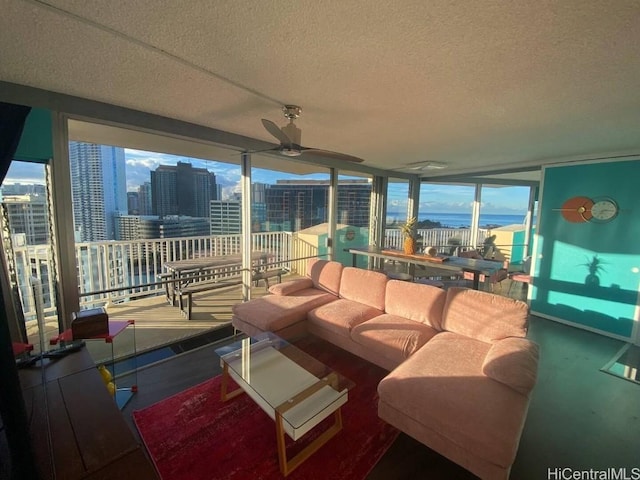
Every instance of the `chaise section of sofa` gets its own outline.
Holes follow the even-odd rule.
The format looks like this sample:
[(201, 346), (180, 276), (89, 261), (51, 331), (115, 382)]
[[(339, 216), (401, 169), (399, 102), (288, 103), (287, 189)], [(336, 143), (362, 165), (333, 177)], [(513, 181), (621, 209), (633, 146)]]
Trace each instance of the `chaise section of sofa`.
[(306, 277), (274, 285), (268, 291), (272, 294), (251, 301), (234, 305), (233, 310), (232, 323), (235, 328), (250, 336), (269, 331), (287, 339), (297, 338), (306, 334), (307, 328), (306, 320), (308, 312), (315, 308), (338, 299), (338, 295), (343, 266), (339, 263), (318, 259), (310, 259), (307, 265), (307, 273)]
[(535, 384), (538, 364), (538, 346), (524, 337), (527, 330), (528, 309), (525, 303), (484, 292), (452, 287), (447, 293), (442, 319), (443, 331), (437, 334), (379, 383), (379, 417), (484, 479), (506, 479), (515, 458), (529, 403), (529, 395)]

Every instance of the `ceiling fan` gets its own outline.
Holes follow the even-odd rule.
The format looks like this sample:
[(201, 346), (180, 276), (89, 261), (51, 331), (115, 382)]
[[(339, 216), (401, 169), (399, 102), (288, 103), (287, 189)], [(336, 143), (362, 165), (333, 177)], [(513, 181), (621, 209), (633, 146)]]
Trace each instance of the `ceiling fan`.
[(262, 119), (262, 123), (267, 131), (280, 141), (280, 146), (272, 150), (277, 151), (286, 156), (293, 157), (301, 156), (306, 153), (314, 154), (339, 160), (353, 162), (363, 162), (363, 159), (349, 155), (321, 149), (305, 147), (301, 146), (301, 130), (294, 124), (294, 120), (299, 117), (302, 112), (301, 107), (294, 105), (286, 105), (282, 107), (285, 117), (289, 120), (288, 124), (281, 128), (271, 121), (266, 119)]

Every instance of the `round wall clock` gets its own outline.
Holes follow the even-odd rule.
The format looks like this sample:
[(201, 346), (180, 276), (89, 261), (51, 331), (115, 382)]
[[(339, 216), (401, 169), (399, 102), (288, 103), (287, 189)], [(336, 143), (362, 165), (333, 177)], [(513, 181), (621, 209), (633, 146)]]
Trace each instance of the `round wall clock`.
[(595, 198), (593, 204), (591, 207), (591, 221), (598, 222), (607, 222), (613, 220), (618, 215), (619, 209), (617, 203), (613, 199), (606, 197)]
[(599, 223), (605, 223), (615, 218), (619, 212), (619, 208), (616, 202), (612, 199), (608, 197), (599, 197), (592, 199), (588, 197), (580, 196), (572, 197), (565, 201), (561, 207), (553, 210), (561, 212), (564, 219), (569, 222), (576, 223), (590, 222)]

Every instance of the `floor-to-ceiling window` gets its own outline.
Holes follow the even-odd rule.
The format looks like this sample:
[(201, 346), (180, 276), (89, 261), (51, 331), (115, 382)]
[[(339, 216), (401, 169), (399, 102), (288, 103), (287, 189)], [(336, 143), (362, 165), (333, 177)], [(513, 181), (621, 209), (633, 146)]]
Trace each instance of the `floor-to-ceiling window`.
[[(328, 244), (329, 226), (330, 174), (327, 168), (266, 155), (252, 155), (251, 190), (251, 212), (254, 247), (270, 254), (270, 269), (302, 274), (306, 272), (306, 259), (313, 257), (328, 258), (329, 251)], [(263, 279), (254, 288), (262, 289), (267, 285)], [(272, 277), (268, 283), (273, 283), (276, 279)]]
[[(182, 140), (121, 128), (69, 120), (69, 167), (75, 258), (81, 309), (106, 305), (110, 318), (135, 319), (143, 333), (138, 333), (138, 348), (145, 349), (227, 324), (231, 316), (231, 306), (242, 299), (240, 288), (218, 290), (214, 301), (213, 290), (195, 293), (193, 297), (182, 296), (181, 309), (173, 288), (177, 285), (170, 275), (176, 274), (188, 279), (217, 268), (209, 264), (211, 260), (237, 265), (216, 270), (216, 277), (238, 279), (240, 274), (242, 245), (242, 208), (240, 156), (238, 152), (216, 146)], [(191, 303), (190, 321), (186, 323), (187, 302)], [(213, 280), (212, 275), (201, 280)]]
[[(361, 247), (369, 244), (369, 235), (371, 207), (372, 177), (346, 170), (340, 170), (338, 177), (336, 223), (336, 236), (335, 259), (346, 265), (352, 265), (352, 256), (347, 250), (351, 247)], [(365, 267), (367, 262), (365, 257), (360, 256), (357, 260), (358, 266)]]
[(389, 248), (402, 249), (402, 239), (400, 227), (403, 223), (407, 221), (407, 210), (409, 190), (409, 182), (404, 180), (389, 178), (387, 186), (387, 206), (385, 226), (385, 236), (384, 247)]
[(13, 299), (16, 306), (16, 310), (24, 316), (25, 326), (24, 332), (37, 351), (40, 347), (40, 332), (45, 344), (50, 336), (58, 331), (57, 316), (56, 276), (54, 269), (55, 264), (51, 242), (49, 207), (49, 199), (46, 178), (46, 164), (19, 161), (13, 161), (0, 189), (0, 195), (2, 203), (2, 221), (6, 228), (3, 240), (3, 249), (15, 295)]
[(436, 183), (422, 183), (420, 189), (418, 230), (422, 232), (424, 245), (435, 247), (440, 251), (446, 253), (455, 253), (456, 249), (475, 247), (476, 241), (472, 238), (471, 233), (473, 206), (475, 199), (475, 185), (440, 184)]
[(528, 215), (531, 187), (522, 186), (482, 185), (480, 192), (480, 206), (479, 227), (486, 232), (484, 241), (478, 243), (484, 243), (485, 254), (499, 260), (506, 260), (516, 263), (521, 262), (524, 257), (528, 255), (527, 230), (526, 220)]
[(69, 145), (74, 227), (80, 291), (85, 303), (126, 300), (138, 294), (145, 295), (158, 289), (151, 286), (162, 272), (164, 263), (215, 255), (240, 254), (241, 215), (241, 196), (237, 186), (241, 169), (236, 165), (159, 152), (84, 142), (71, 141)]

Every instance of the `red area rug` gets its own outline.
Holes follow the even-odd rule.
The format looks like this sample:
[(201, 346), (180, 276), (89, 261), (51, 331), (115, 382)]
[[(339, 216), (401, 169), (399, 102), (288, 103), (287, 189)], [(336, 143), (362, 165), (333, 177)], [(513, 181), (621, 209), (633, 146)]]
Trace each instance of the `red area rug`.
[[(218, 376), (144, 409), (133, 413), (134, 421), (162, 480), (258, 479), (281, 479), (278, 461), (274, 421), (245, 394), (225, 402), (220, 401), (221, 376)], [(377, 417), (377, 384), (386, 375), (385, 371), (324, 341), (315, 340), (296, 345), (357, 384), (349, 393), (349, 401), (342, 407), (343, 429), (287, 477), (289, 479), (364, 479), (398, 435), (398, 431)], [(287, 450), (289, 458), (324, 430), (333, 421), (331, 416), (295, 444), (287, 437)]]

